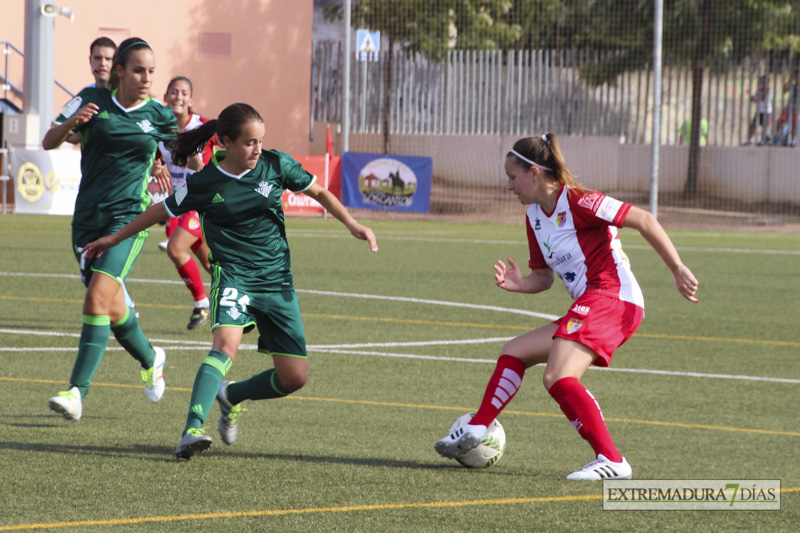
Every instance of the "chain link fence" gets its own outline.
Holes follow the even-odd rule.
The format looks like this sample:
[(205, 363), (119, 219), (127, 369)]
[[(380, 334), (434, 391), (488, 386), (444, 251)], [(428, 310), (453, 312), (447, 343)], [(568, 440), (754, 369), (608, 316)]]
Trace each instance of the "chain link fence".
[[(349, 103), (351, 150), (434, 156), (434, 208), (439, 214), (456, 213), (499, 217), (518, 210), (503, 192), (502, 157), (516, 138), (550, 132), (560, 135), (569, 163), (585, 184), (639, 204), (647, 204), (652, 146), (655, 84), (653, 69), (654, 0), (578, 1), (536, 0), (353, 0), (351, 10), (353, 30)], [(800, 56), (800, 2), (758, 2), (747, 0), (663, 1), (663, 69), (661, 79), (661, 143), (659, 214), (676, 222), (757, 225), (800, 223), (800, 150), (796, 149)], [(312, 78), (312, 114), (315, 121), (341, 122), (343, 110), (342, 78), (344, 59), (341, 39), (315, 42)], [(373, 54), (358, 49), (357, 29), (381, 32)], [(330, 24), (341, 24), (344, 1), (322, 2)], [(697, 132), (695, 155), (691, 148), (691, 132)], [(693, 129), (692, 117), (700, 117)]]

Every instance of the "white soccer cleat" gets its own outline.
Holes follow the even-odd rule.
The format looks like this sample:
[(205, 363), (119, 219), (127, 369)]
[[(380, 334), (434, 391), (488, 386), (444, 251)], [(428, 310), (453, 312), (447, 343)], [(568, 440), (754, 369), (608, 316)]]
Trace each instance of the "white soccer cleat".
[(164, 251), (166, 251), (168, 246), (169, 239), (165, 239), (165, 240), (158, 243), (158, 246), (159, 250)]
[(145, 391), (148, 399), (152, 402), (158, 402), (163, 396), (165, 389), (165, 381), (163, 375), (163, 371), (165, 364), (165, 351), (159, 347), (154, 347), (155, 353), (153, 367), (147, 370), (141, 369), (141, 379), (145, 384)]
[(237, 439), (238, 433), (238, 420), (245, 410), (240, 404), (234, 405), (230, 404), (227, 398), (226, 389), (234, 381), (223, 381), (220, 385), (217, 396), (221, 414), (218, 427), (219, 434), (224, 444), (230, 445)]
[(62, 415), (65, 421), (72, 422), (80, 420), (82, 416), (82, 404), (80, 391), (77, 387), (73, 387), (66, 391), (62, 391), (56, 396), (49, 399), (49, 408)]
[(467, 424), (456, 429), (449, 435), (437, 442), (434, 446), (437, 452), (442, 456), (448, 458), (453, 459), (478, 446), (486, 435), (488, 430), (487, 426)]
[(190, 460), (195, 455), (203, 452), (212, 446), (212, 437), (205, 435), (205, 428), (191, 428), (181, 439), (175, 453), (177, 459)]
[(632, 469), (627, 460), (623, 457), (621, 462), (613, 462), (609, 460), (602, 454), (598, 454), (597, 460), (591, 462), (586, 465), (580, 470), (567, 475), (567, 479), (574, 480), (592, 480), (597, 481), (607, 479), (632, 479)]

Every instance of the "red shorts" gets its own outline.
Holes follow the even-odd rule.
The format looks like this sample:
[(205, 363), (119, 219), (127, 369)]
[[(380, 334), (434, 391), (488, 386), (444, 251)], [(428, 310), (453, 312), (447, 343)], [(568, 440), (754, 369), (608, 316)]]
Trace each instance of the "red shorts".
[(168, 219), (166, 225), (166, 231), (167, 237), (170, 237), (178, 226), (182, 228), (198, 239), (203, 242), (202, 230), (198, 213), (195, 211), (190, 211), (178, 217)]
[(644, 316), (643, 309), (637, 305), (597, 293), (585, 293), (574, 302), (567, 314), (554, 322), (558, 327), (553, 336), (580, 343), (590, 348), (599, 356), (593, 364), (603, 367), (609, 366), (614, 351), (631, 337), (638, 328)]

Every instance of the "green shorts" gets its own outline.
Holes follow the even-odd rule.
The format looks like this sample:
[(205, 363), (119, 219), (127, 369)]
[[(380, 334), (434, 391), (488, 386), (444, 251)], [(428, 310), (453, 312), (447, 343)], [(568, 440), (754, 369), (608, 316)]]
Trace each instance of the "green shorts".
[(244, 328), (254, 324), (259, 330), (258, 351), (269, 354), (307, 358), (305, 335), (297, 296), (293, 288), (276, 291), (268, 291), (249, 288), (232, 274), (220, 268), (212, 268), (216, 275), (210, 292), (212, 331), (219, 327), (235, 327)]
[(126, 217), (122, 219), (114, 220), (112, 224), (105, 228), (99, 229), (94, 228), (90, 229), (73, 227), (72, 234), (73, 253), (80, 266), (81, 275), (84, 285), (88, 287), (93, 272), (101, 272), (113, 278), (121, 284), (126, 279), (133, 267), (143, 247), (149, 230), (145, 230), (134, 236), (105, 251), (100, 257), (96, 256), (88, 261), (81, 255), (81, 249), (87, 244), (101, 237), (110, 235), (128, 223), (134, 217)]

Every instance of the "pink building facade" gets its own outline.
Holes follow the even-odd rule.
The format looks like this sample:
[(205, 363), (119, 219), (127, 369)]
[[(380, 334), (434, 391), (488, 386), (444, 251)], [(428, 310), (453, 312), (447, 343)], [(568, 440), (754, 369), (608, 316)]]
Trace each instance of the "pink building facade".
[[(75, 8), (74, 22), (63, 16), (55, 17), (55, 50), (42, 52), (54, 54), (55, 79), (75, 93), (94, 81), (89, 67), (89, 45), (98, 36), (108, 36), (118, 43), (128, 37), (137, 36), (147, 41), (155, 51), (157, 68), (153, 94), (162, 100), (170, 78), (184, 75), (192, 80), (194, 87), (194, 111), (208, 117), (216, 117), (223, 108), (232, 103), (245, 102), (254, 106), (264, 117), (266, 125), (265, 147), (275, 148), (294, 154), (310, 154), (310, 84), (312, 53), (313, 0), (136, 0), (58, 0), (58, 6)], [(25, 4), (33, 0), (0, 0), (0, 41), (7, 41), (25, 53)], [(19, 57), (11, 59), (8, 78), (17, 86), (23, 86), (23, 62)], [(56, 87), (54, 107), (56, 114), (69, 99), (68, 94)]]

